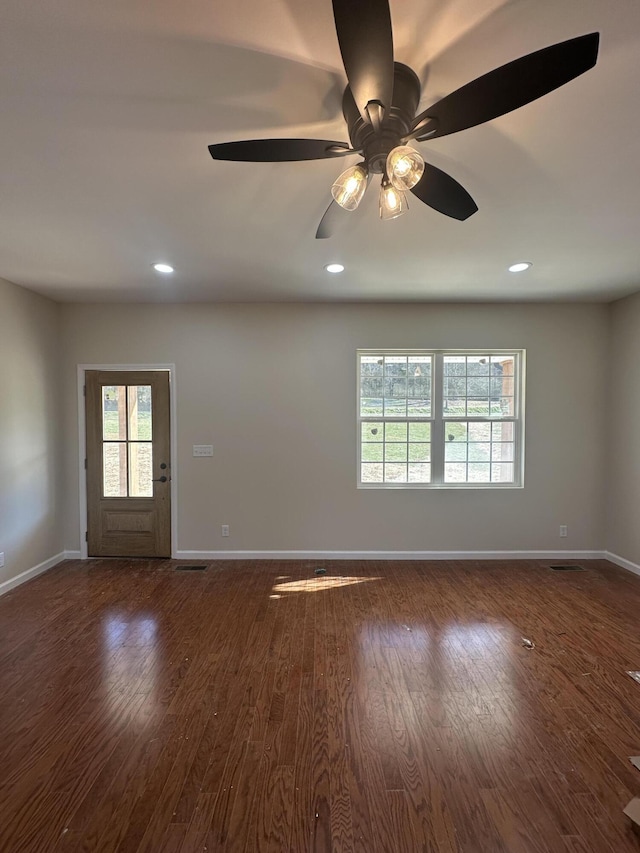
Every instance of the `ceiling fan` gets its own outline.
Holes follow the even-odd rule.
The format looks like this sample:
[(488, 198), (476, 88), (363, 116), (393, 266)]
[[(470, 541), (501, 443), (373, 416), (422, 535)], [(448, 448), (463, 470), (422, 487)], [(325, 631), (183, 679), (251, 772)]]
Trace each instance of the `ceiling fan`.
[(262, 162), (302, 161), (360, 154), (364, 159), (341, 174), (332, 186), (333, 199), (317, 228), (316, 239), (330, 237), (339, 209), (354, 210), (360, 203), (372, 174), (381, 174), (380, 215), (384, 220), (394, 218), (407, 210), (406, 190), (440, 213), (459, 220), (467, 219), (479, 209), (470, 195), (454, 178), (425, 161), (409, 141), (422, 142), (482, 124), (533, 101), (572, 80), (596, 65), (600, 33), (592, 33), (549, 46), (506, 64), (470, 82), (416, 115), (421, 93), (420, 81), (413, 69), (394, 61), (389, 0), (333, 0), (334, 22), (348, 82), (344, 92), (342, 107), (351, 143), (311, 139), (260, 139), (209, 145), (209, 151), (215, 160)]

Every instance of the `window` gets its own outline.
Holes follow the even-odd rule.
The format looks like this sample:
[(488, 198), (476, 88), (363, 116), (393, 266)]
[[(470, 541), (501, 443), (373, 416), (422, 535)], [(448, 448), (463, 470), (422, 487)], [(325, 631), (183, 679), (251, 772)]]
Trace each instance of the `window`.
[(102, 387), (103, 497), (153, 497), (152, 472), (152, 413), (150, 385), (127, 386), (106, 386)]
[(465, 350), (419, 351), (359, 350), (358, 355), (359, 486), (364, 487), (510, 488), (522, 486), (523, 478), (523, 376), (524, 350), (469, 351)]

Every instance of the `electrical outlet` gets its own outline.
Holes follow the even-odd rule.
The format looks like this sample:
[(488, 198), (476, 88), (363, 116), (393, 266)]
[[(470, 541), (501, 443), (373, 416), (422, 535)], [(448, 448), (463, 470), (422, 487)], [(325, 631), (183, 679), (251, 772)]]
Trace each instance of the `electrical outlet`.
[(221, 535), (224, 537), (228, 537), (230, 534), (230, 530), (229, 525), (225, 524), (224, 523), (221, 527)]
[(0, 567), (3, 567), (4, 565), (4, 552), (0, 552)]
[(559, 534), (561, 538), (565, 538), (568, 534), (568, 530), (567, 525), (561, 525), (559, 529)]

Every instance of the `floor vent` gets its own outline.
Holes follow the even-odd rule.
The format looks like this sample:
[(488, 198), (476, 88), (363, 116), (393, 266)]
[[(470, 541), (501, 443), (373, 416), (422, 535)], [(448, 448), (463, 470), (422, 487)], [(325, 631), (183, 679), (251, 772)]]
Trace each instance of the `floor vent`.
[(200, 565), (177, 565), (174, 570), (181, 571), (202, 571), (207, 569), (207, 564)]
[(576, 564), (559, 564), (555, 565), (550, 565), (549, 568), (554, 571), (561, 571), (565, 572), (574, 571), (585, 571), (584, 567)]

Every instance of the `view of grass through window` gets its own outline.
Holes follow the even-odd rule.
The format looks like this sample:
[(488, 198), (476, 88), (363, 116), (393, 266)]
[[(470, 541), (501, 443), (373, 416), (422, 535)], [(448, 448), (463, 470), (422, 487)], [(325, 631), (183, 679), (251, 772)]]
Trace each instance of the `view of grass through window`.
[(384, 355), (362, 356), (360, 363), (360, 412), (362, 417), (393, 418), (399, 420), (363, 420), (361, 424), (361, 476), (363, 482), (429, 482), (431, 475), (431, 424), (429, 420), (431, 416), (432, 384), (432, 356), (419, 354), (415, 355)]
[(103, 493), (105, 497), (148, 497), (153, 495), (152, 470), (152, 425), (151, 386), (103, 386), (102, 393), (103, 452)]
[(517, 484), (517, 444), (520, 436), (518, 407), (520, 353), (424, 352), (362, 353), (359, 357), (360, 484), (422, 484), (426, 485)]

